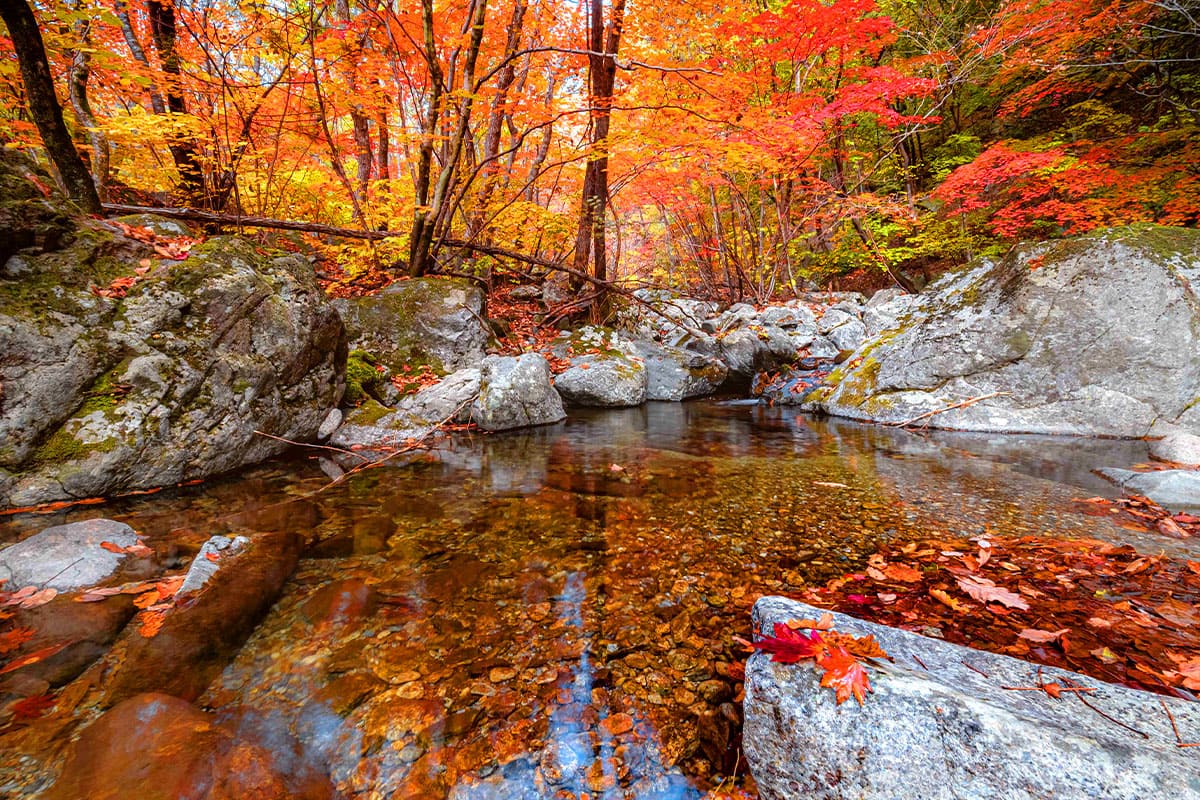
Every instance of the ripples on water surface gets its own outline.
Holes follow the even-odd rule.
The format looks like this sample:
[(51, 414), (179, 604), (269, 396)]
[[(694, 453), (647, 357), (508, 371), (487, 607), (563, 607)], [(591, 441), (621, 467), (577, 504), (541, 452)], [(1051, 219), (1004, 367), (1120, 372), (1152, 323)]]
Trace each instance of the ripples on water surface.
[(603, 412), (576, 411), (567, 423), (513, 434), (464, 436), (405, 467), (369, 469), (314, 495), (327, 481), (311, 461), (274, 462), (229, 480), (49, 518), (22, 517), (0, 530), (8, 539), (62, 520), (103, 515), (129, 522), (152, 542), (193, 551), (210, 534), (296, 530), (315, 540), (275, 608), (200, 703), (268, 742), (283, 731), (298, 738), (310, 763), (326, 764), (338, 789), (349, 797), (440, 798), (698, 798), (740, 768), (740, 636), (749, 637), (749, 608), (759, 594), (792, 593), (860, 566), (880, 542), (949, 534), (1088, 536), (1125, 541), (1136, 535), (1071, 511), (1070, 499), (1109, 491), (1089, 469), (1144, 460), (1142, 443), (932, 433), (927, 435), (828, 421), (754, 404), (702, 402)]

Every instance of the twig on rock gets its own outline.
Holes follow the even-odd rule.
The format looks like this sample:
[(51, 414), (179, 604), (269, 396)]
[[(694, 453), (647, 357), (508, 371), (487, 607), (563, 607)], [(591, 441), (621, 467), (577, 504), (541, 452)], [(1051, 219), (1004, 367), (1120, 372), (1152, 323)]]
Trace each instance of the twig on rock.
[(1009, 395), (1011, 392), (1003, 391), (998, 391), (987, 394), (969, 398), (942, 408), (929, 411), (903, 421), (887, 423), (887, 425), (897, 427), (907, 427), (919, 421), (927, 419), (935, 415), (962, 408), (972, 405), (981, 401), (999, 396)]
[(1172, 713), (1164, 701), (1160, 697), (1160, 704), (1167, 715), (1171, 725), (1174, 735), (1176, 739), (1177, 747), (1182, 748), (1200, 747), (1200, 742), (1184, 742), (1179, 731), (1176, 721)]

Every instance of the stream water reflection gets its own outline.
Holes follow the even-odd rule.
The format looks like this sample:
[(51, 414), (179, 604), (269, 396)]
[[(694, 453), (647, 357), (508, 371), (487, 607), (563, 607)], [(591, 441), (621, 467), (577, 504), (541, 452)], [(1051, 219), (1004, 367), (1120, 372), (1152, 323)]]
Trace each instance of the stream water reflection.
[(1143, 443), (909, 432), (808, 418), (791, 410), (752, 404), (702, 402), (603, 412), (576, 411), (565, 424), (513, 434), (464, 436), (399, 468), (371, 469), (316, 494), (326, 480), (310, 460), (274, 462), (229, 480), (59, 516), (13, 520), (0, 533), (9, 538), (61, 521), (102, 514), (130, 523), (161, 551), (193, 552), (211, 534), (299, 531), (314, 541), (278, 603), (201, 702), (253, 738), (327, 770), (346, 797), (443, 798), (697, 798), (745, 765), (740, 758), (740, 636), (749, 637), (749, 606), (762, 594), (788, 594), (856, 568), (883, 542), (946, 534), (1090, 536), (1161, 550), (1164, 543), (1073, 512), (1071, 499), (1110, 491), (1090, 469), (1145, 459)]

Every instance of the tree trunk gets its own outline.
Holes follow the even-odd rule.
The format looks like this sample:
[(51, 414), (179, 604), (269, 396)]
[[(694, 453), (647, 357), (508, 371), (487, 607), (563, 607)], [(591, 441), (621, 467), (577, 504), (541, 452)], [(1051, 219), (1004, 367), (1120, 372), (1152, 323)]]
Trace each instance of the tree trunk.
[[(470, 35), (462, 69), (462, 86), (465, 94), (459, 105), (454, 131), (447, 144), (436, 184), (427, 208), (421, 209), (420, 198), (414, 227), (410, 249), (410, 275), (418, 277), (430, 271), (434, 262), (433, 245), (436, 231), (449, 227), (449, 212), (453, 205), (449, 201), (451, 185), (456, 178), (464, 143), (470, 131), (470, 123), (475, 91), (475, 70), (484, 32), (487, 0), (475, 0), (471, 8)], [(426, 26), (426, 41), (432, 43), (432, 9), (430, 9)], [(431, 0), (423, 0), (423, 8), (431, 4)], [(429, 188), (427, 179), (425, 193), (427, 198)]]
[(76, 21), (74, 28), (81, 47), (72, 53), (72, 62), (69, 81), (69, 96), (79, 124), (85, 128), (91, 149), (90, 165), (97, 194), (103, 202), (107, 199), (107, 186), (110, 167), (110, 151), (109, 142), (100, 129), (91, 108), (87, 93), (87, 88), (90, 75), (90, 19)]
[[(182, 74), (180, 57), (176, 49), (176, 29), (175, 10), (171, 0), (148, 0), (147, 6), (151, 27), (151, 37), (159, 57), (166, 80), (167, 110), (172, 114), (185, 115), (187, 111), (180, 80)], [(188, 200), (201, 206), (205, 204), (204, 176), (200, 156), (194, 139), (187, 135), (172, 137), (169, 148), (181, 180), (181, 189)]]
[(607, 30), (604, 23), (603, 0), (589, 0), (589, 100), (591, 108), (591, 152), (585, 173), (573, 269), (581, 273), (586, 272), (589, 256), (593, 264), (593, 273), (597, 280), (606, 281), (607, 270), (604, 216), (608, 201), (608, 164), (607, 141), (610, 128), (612, 102), (615, 88), (616, 60), (622, 29), (625, 0), (614, 0)]
[(23, 0), (0, 0), (0, 16), (7, 26), (19, 64), (31, 114), (40, 134), (48, 154), (56, 169), (69, 196), (87, 213), (98, 214), (102, 208), (92, 177), (79, 154), (64, 123), (38, 24), (31, 7)]
[[(149, 61), (141, 44), (134, 32), (127, 5), (121, 0), (116, 0), (115, 8), (125, 41), (135, 59), (144, 66), (149, 67)], [(151, 85), (148, 90), (152, 112), (158, 115), (166, 114), (166, 107), (161, 94), (155, 86)]]

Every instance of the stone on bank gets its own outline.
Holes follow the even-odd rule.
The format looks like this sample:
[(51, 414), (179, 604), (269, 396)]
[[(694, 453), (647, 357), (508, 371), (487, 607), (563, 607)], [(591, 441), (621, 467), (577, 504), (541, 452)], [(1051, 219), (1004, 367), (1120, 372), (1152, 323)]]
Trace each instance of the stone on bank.
[[(764, 653), (750, 656), (746, 669), (744, 749), (762, 800), (977, 800), (1193, 800), (1200, 797), (1200, 775), (1194, 753), (1178, 748), (1164, 702), (1185, 735), (1200, 732), (1200, 705), (1109, 684), (1045, 666), (1040, 672), (1047, 683), (1067, 677), (1097, 689), (1087, 701), (1121, 723), (1146, 734), (1146, 738), (1106, 719), (1067, 694), (1057, 701), (1043, 692), (1004, 690), (1003, 686), (1032, 686), (1038, 681), (1037, 665), (834, 614), (836, 630), (856, 635), (872, 634), (895, 661), (869, 670), (874, 691), (861, 707), (850, 701), (838, 707), (830, 690), (820, 687), (816, 670), (811, 665), (774, 663)], [(819, 617), (823, 610), (780, 597), (763, 597), (754, 606), (755, 630), (767, 630), (790, 619)]]
[(1039, 433), (1140, 438), (1168, 425), (1190, 433), (1200, 432), (1200, 256), (1200, 231), (1144, 225), (1098, 232), (1073, 239), (1019, 246), (998, 262), (981, 261), (943, 278), (890, 320), (871, 320), (871, 327), (882, 332), (867, 340), (806, 407), (811, 410), (862, 420), (897, 423), (924, 415), (930, 426), (977, 431)]

